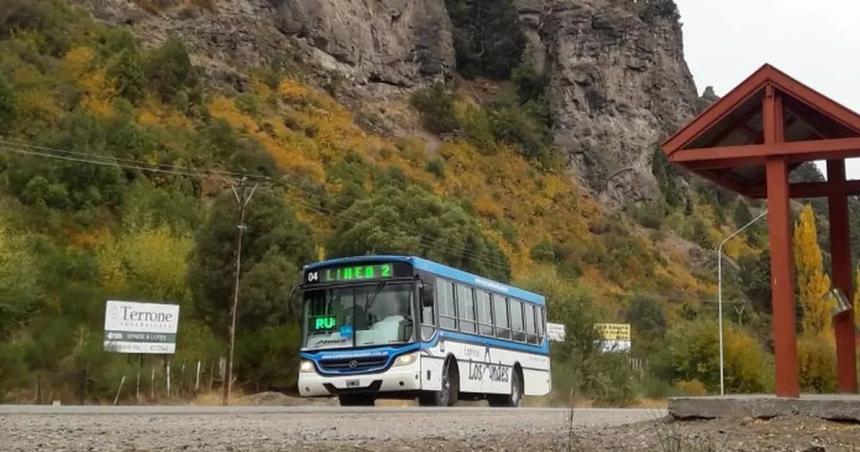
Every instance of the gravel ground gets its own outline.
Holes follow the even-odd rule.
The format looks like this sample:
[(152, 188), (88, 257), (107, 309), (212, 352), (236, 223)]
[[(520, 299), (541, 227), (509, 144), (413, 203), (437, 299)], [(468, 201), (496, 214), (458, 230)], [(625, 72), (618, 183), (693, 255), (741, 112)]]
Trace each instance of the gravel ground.
[(860, 450), (860, 426), (803, 418), (756, 420), (669, 422), (661, 410), (575, 410), (572, 430), (568, 411), (548, 409), (420, 409), (410, 408), (344, 409), (336, 407), (307, 407), (303, 408), (263, 407), (200, 408), (192, 407), (150, 407), (144, 412), (135, 407), (124, 409), (117, 410), (93, 408), (79, 412), (56, 410), (52, 412), (5, 414), (0, 408), (0, 449), (6, 450), (321, 450), (353, 451), (358, 450), (480, 450), (503, 451), (577, 450), (694, 451), (731, 450), (764, 451), (778, 450), (803, 451)]

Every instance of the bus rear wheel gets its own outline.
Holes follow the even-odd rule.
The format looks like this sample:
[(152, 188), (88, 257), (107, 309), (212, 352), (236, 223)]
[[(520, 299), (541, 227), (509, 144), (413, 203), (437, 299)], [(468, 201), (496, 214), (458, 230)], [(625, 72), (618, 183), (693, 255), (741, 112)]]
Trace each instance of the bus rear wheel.
[(511, 390), (510, 394), (493, 394), (488, 396), (487, 399), (491, 407), (518, 407), (521, 402), (523, 394), (523, 380), (519, 368), (517, 367), (512, 370)]
[(339, 400), (340, 406), (373, 406), (375, 402), (375, 397), (371, 394), (343, 394), (338, 396)]
[(449, 406), (453, 406), (457, 403), (459, 394), (459, 377), (457, 369), (457, 364), (452, 358), (446, 364), (443, 370), (441, 383), (442, 389), (439, 391), (427, 392), (420, 394), (418, 398), (420, 406), (436, 406), (440, 407)]

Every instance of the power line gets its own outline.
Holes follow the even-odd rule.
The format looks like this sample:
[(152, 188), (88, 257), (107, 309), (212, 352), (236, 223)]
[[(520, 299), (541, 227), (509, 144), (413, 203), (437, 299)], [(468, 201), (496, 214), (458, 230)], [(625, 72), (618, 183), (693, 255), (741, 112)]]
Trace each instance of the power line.
[[(262, 175), (257, 175), (228, 171), (179, 166), (171, 164), (153, 164), (142, 161), (68, 150), (32, 144), (18, 140), (0, 138), (0, 150), (17, 154), (72, 162), (156, 173), (198, 178), (211, 177), (256, 180), (263, 185), (280, 187), (295, 190), (307, 195), (317, 195), (301, 185), (282, 180), (278, 180)], [(438, 242), (442, 237), (429, 237), (415, 233), (414, 237), (423, 245), (465, 257), (499, 271), (506, 270), (502, 262), (487, 254), (466, 248), (466, 244), (461, 248)], [(292, 198), (292, 202), (314, 212), (331, 217), (351, 225), (357, 225), (359, 221), (345, 215), (342, 211), (350, 206), (334, 204), (339, 211), (334, 211), (299, 198)], [(637, 291), (638, 292), (622, 292), (627, 295), (636, 294), (658, 298), (668, 301), (695, 301), (703, 303), (712, 303), (716, 300), (702, 298), (680, 297), (667, 297), (663, 295)], [(555, 275), (557, 279), (572, 283), (576, 280), (560, 275)]]
[[(21, 142), (17, 143), (7, 139), (0, 139), (0, 144), (6, 144), (0, 150), (20, 154), (66, 161), (158, 173), (200, 178), (206, 175), (225, 177), (244, 177), (250, 179), (262, 180), (266, 185), (279, 185), (311, 195), (314, 194), (300, 185), (272, 179), (264, 176), (248, 175), (234, 172), (203, 170), (166, 164), (161, 164), (157, 166), (136, 160), (115, 158), (110, 156), (101, 156), (88, 153), (77, 152), (43, 146), (37, 146)], [(416, 234), (415, 236), (421, 244), (457, 254), (500, 271), (505, 269), (501, 261), (474, 250), (467, 249), (465, 243), (462, 249), (443, 244), (437, 242), (438, 238), (432, 238)], [(339, 212), (333, 211), (300, 199), (292, 199), (293, 202), (315, 212), (334, 217), (349, 224), (355, 225), (359, 222)], [(46, 152), (27, 149), (19, 149), (23, 147), (41, 149)], [(20, 148), (10, 148), (10, 144)], [(119, 163), (124, 160), (129, 163)], [(77, 157), (85, 156), (90, 158)]]

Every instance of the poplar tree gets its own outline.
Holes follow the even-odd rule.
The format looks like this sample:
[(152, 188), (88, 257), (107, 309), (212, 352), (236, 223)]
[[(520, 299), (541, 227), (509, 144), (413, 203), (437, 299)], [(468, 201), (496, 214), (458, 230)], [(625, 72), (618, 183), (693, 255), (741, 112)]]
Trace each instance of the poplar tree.
[(828, 294), (830, 287), (830, 280), (824, 271), (821, 251), (819, 247), (814, 213), (811, 205), (807, 204), (803, 209), (794, 229), (794, 256), (798, 288), (799, 300), (802, 310), (802, 318), (801, 325), (804, 333), (822, 337), (830, 337), (831, 324), (830, 301)]

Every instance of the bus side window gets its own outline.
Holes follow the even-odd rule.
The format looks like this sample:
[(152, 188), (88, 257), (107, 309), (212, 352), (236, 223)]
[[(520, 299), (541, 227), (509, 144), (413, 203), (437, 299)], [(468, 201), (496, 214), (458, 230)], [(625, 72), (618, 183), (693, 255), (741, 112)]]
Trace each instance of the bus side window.
[(509, 327), (507, 305), (506, 300), (504, 297), (497, 295), (492, 295), (493, 299), (493, 305), (496, 337), (508, 339), (510, 338), (510, 331)]
[(479, 334), (487, 336), (493, 336), (492, 308), (488, 293), (482, 290), (476, 290), (476, 299), (477, 303), (476, 308), (477, 313), (478, 329)]
[(474, 291), (470, 287), (458, 285), (458, 292), (457, 296), (458, 304), (458, 314), (460, 329), (461, 331), (474, 333), (476, 331), (475, 324), (475, 309)]
[(456, 330), (457, 326), (454, 291), (454, 284), (450, 282), (441, 279), (437, 279), (437, 296), (439, 300), (438, 304), (439, 308), (440, 327), (452, 330)]
[(435, 317), (434, 313), (435, 299), (435, 293), (434, 286), (430, 284), (422, 285), (421, 296), (421, 322), (422, 340), (429, 340), (435, 332)]
[(523, 321), (522, 301), (511, 299), (509, 300), (510, 310), (510, 315), (512, 335), (513, 340), (523, 342), (526, 340)]
[(537, 343), (537, 338), (535, 326), (534, 305), (527, 303), (523, 303), (524, 312), (525, 328), (527, 336), (527, 342), (532, 344)]
[(535, 320), (537, 339), (537, 343), (542, 343), (544, 335), (544, 307), (540, 306), (535, 306)]

